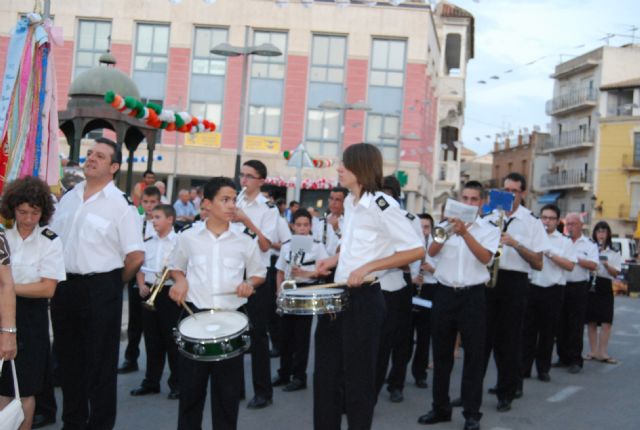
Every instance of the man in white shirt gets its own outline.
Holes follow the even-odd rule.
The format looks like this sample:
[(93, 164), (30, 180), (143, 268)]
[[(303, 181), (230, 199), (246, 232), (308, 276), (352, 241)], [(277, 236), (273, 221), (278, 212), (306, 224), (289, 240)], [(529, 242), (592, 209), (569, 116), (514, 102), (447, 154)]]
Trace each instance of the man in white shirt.
[[(467, 224), (456, 218), (447, 220), (452, 227), (448, 240), (443, 243), (432, 242), (428, 252), (430, 256), (441, 256), (434, 274), (438, 282), (433, 299), (432, 320), (432, 328), (434, 363), (433, 394), (433, 410), (419, 418), (418, 423), (428, 425), (451, 420), (451, 405), (449, 399), (449, 384), (457, 332), (461, 333), (464, 350), (464, 359), (461, 396), (465, 421), (464, 430), (479, 430), (480, 426), (484, 359), (485, 311), (485, 286), (490, 277), (486, 267), (497, 250), (501, 232), (494, 225), (478, 216), (473, 223)], [(483, 199), (483, 187), (478, 181), (469, 181), (463, 186), (461, 202), (481, 209)]]
[(63, 420), (65, 428), (91, 428), (110, 429), (115, 425), (117, 401), (117, 368), (120, 339), (123, 284), (131, 280), (144, 261), (141, 220), (130, 198), (119, 190), (112, 181), (120, 167), (122, 156), (119, 145), (105, 138), (99, 138), (88, 151), (84, 169), (86, 181), (79, 184), (63, 196), (58, 206), (51, 227), (62, 239), (67, 280), (59, 284), (51, 303), (51, 312), (63, 394)]
[(543, 267), (541, 271), (533, 271), (531, 279), (523, 332), (523, 358), (522, 377), (527, 378), (531, 376), (531, 369), (535, 360), (538, 379), (544, 382), (550, 382), (550, 371), (555, 333), (560, 313), (566, 280), (566, 276), (574, 267), (576, 261), (571, 240), (560, 233), (557, 229), (560, 219), (560, 209), (556, 206), (551, 204), (543, 207), (540, 212), (540, 218), (546, 230), (551, 247), (544, 255)]
[(581, 371), (583, 364), (583, 359), (582, 355), (584, 326), (587, 307), (590, 272), (597, 270), (599, 260), (599, 256), (597, 244), (583, 234), (583, 222), (581, 216), (577, 213), (568, 213), (565, 219), (565, 224), (569, 234), (577, 261), (572, 271), (567, 274), (565, 291), (557, 338), (558, 363), (554, 363), (554, 367), (568, 367), (569, 373), (575, 374)]
[(331, 191), (329, 197), (329, 214), (313, 224), (313, 233), (314, 239), (319, 241), (325, 246), (327, 253), (331, 256), (336, 254), (342, 234), (342, 230), (344, 219), (344, 201), (349, 192), (345, 187), (334, 187)]

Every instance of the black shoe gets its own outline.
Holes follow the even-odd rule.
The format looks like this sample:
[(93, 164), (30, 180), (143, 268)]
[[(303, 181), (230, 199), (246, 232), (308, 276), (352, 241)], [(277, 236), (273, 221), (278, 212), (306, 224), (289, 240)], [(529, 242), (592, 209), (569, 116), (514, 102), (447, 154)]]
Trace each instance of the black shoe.
[(133, 362), (126, 360), (125, 360), (121, 366), (118, 369), (117, 373), (120, 374), (124, 374), (133, 372), (138, 370), (139, 368), (137, 362)]
[(144, 386), (141, 386), (137, 388), (130, 391), (131, 396), (142, 396), (150, 394), (156, 394), (160, 392), (160, 388), (152, 388)]
[(569, 366), (563, 362), (559, 360), (553, 363), (552, 362), (552, 367), (557, 368), (564, 368)]
[(538, 379), (543, 382), (550, 382), (550, 377), (549, 373), (539, 373), (538, 375)]
[(428, 388), (428, 384), (426, 379), (416, 379), (415, 386), (422, 389)]
[(499, 412), (506, 412), (510, 410), (511, 410), (511, 401), (509, 400), (500, 400), (498, 401), (497, 410)]
[(523, 397), (523, 390), (519, 388), (515, 391), (514, 396), (514, 398), (517, 399), (519, 399)]
[(390, 392), (390, 401), (394, 403), (399, 403), (403, 401), (404, 399), (402, 391), (398, 389), (391, 389)]
[(288, 377), (283, 377), (279, 375), (280, 376), (278, 376), (272, 380), (272, 385), (273, 387), (282, 386), (289, 384), (290, 380), (290, 378)]
[(496, 395), (497, 393), (497, 386), (493, 386), (488, 389), (488, 393), (491, 394)]
[(40, 414), (35, 414), (33, 420), (31, 428), (35, 429), (37, 428), (41, 428), (51, 424), (55, 424), (56, 420), (55, 417), (48, 417), (44, 415)]
[(435, 424), (439, 422), (451, 422), (451, 412), (447, 413), (441, 412), (439, 413), (433, 410), (432, 410), (426, 414), (419, 417), (418, 422), (419, 424), (428, 425)]
[(269, 354), (271, 358), (275, 358), (280, 357), (281, 354), (278, 348), (274, 347), (269, 351)]
[(463, 406), (461, 397), (457, 397), (459, 398), (456, 398), (450, 402), (451, 407), (461, 407)]
[(480, 424), (478, 419), (473, 418), (469, 418), (465, 420), (465, 424), (464, 425), (463, 430), (480, 430)]
[(582, 368), (582, 367), (576, 364), (573, 364), (569, 366), (568, 371), (571, 374), (576, 374), (581, 372)]
[(296, 391), (300, 390), (308, 388), (307, 387), (306, 382), (302, 380), (297, 378), (293, 378), (283, 389), (283, 391), (288, 392)]
[(273, 399), (269, 398), (268, 399), (258, 395), (257, 395), (248, 403), (247, 408), (252, 409), (261, 409), (266, 407), (272, 404), (272, 400)]
[(176, 390), (171, 390), (167, 397), (170, 400), (176, 400), (180, 398), (180, 391)]

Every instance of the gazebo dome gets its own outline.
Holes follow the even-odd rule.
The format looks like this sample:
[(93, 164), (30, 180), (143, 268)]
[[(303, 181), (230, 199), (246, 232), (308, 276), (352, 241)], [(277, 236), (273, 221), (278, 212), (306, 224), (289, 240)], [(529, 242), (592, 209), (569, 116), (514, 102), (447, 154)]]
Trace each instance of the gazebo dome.
[(115, 60), (111, 54), (108, 53), (101, 56), (100, 61), (101, 65), (83, 72), (76, 77), (72, 83), (68, 92), (69, 97), (86, 96), (97, 96), (102, 97), (107, 91), (112, 90), (123, 96), (131, 96), (137, 99), (141, 97), (136, 85), (130, 77), (113, 67)]

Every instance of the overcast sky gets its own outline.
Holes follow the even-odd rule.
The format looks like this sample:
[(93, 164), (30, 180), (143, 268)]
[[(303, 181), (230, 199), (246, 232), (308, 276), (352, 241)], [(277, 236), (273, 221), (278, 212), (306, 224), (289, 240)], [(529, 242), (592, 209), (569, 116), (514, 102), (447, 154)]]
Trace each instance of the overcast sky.
[[(538, 124), (544, 132), (550, 120), (545, 114), (545, 102), (552, 97), (553, 81), (549, 77), (556, 64), (599, 47), (607, 42), (601, 39), (608, 33), (632, 35), (630, 28), (634, 25), (639, 28), (636, 32), (636, 43), (640, 43), (640, 0), (449, 0), (453, 3), (471, 12), (475, 17), (475, 58), (468, 63), (466, 108), (462, 142), (480, 155), (492, 150), (495, 134), (512, 129), (516, 133), (523, 127), (531, 129)], [(610, 45), (617, 46), (631, 42), (631, 37), (617, 37), (610, 38)], [(496, 75), (500, 79), (490, 79)], [(487, 84), (477, 83), (482, 80)]]

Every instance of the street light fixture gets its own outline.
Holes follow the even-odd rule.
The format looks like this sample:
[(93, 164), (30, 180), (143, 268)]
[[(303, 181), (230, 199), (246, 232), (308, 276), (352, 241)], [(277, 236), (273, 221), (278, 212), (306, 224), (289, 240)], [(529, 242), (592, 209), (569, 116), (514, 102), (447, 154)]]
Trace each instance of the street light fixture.
[(264, 43), (257, 46), (250, 46), (238, 47), (225, 42), (215, 46), (209, 51), (213, 54), (228, 57), (236, 57), (243, 56), (242, 71), (242, 78), (239, 127), (234, 175), (235, 180), (239, 185), (239, 179), (243, 146), (247, 98), (246, 96), (247, 88), (248, 56), (253, 55), (268, 57), (274, 57), (283, 55), (282, 51), (277, 47), (270, 43)]

